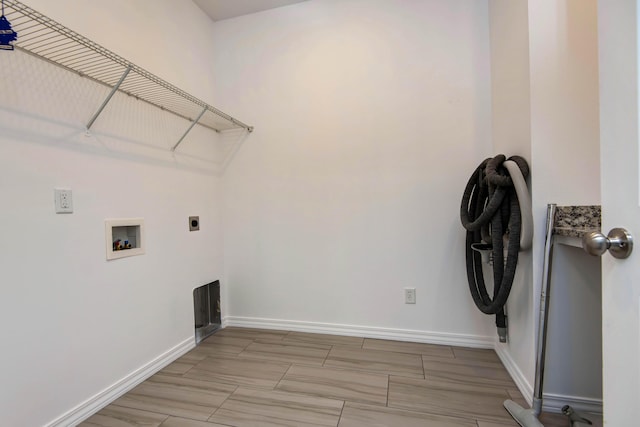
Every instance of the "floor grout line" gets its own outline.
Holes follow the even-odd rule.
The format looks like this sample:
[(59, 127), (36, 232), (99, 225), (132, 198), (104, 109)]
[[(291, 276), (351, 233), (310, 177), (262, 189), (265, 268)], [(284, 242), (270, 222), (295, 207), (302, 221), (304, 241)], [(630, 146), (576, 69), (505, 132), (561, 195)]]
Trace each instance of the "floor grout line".
[(171, 416), (167, 415), (164, 419), (159, 425), (158, 427), (162, 427), (163, 423), (164, 425), (165, 423)]
[(236, 386), (234, 390), (230, 393), (229, 394), (220, 404), (209, 416), (207, 420), (208, 421), (216, 413), (233, 394), (237, 391), (240, 386)]
[(390, 385), (390, 375), (387, 375), (387, 389), (385, 407), (389, 408), (389, 403)]
[(336, 426), (337, 427), (339, 427), (342, 417), (344, 410), (344, 408), (346, 404), (346, 400), (343, 400), (342, 408), (341, 409), (339, 417), (338, 415), (338, 420)]
[(290, 363), (288, 368), (287, 369), (281, 376), (272, 389), (273, 390), (277, 390), (278, 388), (278, 387), (283, 380), (284, 378), (294, 365), (294, 363)]
[(327, 352), (327, 353), (324, 358), (322, 363), (321, 366), (325, 367), (326, 362), (328, 359), (330, 354), (334, 347), (333, 345), (332, 345)]

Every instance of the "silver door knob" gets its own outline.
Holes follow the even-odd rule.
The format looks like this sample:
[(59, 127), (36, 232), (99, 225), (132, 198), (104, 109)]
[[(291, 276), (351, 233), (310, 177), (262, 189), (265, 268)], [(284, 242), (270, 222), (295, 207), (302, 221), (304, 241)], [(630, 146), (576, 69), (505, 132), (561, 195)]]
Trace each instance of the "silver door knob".
[(622, 228), (614, 228), (606, 236), (598, 232), (593, 232), (583, 235), (582, 240), (582, 248), (589, 254), (595, 256), (600, 256), (608, 250), (613, 257), (620, 259), (626, 258), (631, 254), (633, 247), (633, 239), (630, 233), (626, 230)]

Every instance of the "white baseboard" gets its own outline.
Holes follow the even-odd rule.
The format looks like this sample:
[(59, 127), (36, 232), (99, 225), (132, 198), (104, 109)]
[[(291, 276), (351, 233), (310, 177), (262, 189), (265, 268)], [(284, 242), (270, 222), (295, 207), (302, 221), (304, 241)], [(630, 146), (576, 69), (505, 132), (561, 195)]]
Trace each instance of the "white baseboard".
[(274, 329), (300, 332), (319, 333), (348, 336), (417, 342), (445, 345), (481, 348), (494, 348), (494, 338), (487, 336), (448, 333), (414, 330), (338, 324), (274, 319), (229, 316), (223, 319), (223, 326), (248, 327), (262, 329)]
[(194, 337), (190, 337), (149, 362), (107, 388), (67, 412), (56, 419), (46, 424), (46, 427), (52, 427), (75, 426), (88, 418), (99, 410), (115, 400), (140, 383), (167, 365), (195, 347), (195, 341)]
[(512, 357), (510, 353), (506, 351), (506, 346), (496, 341), (494, 341), (495, 345), (494, 349), (508, 372), (528, 404), (531, 406), (533, 401), (533, 388)]
[(561, 395), (544, 393), (543, 396), (543, 411), (550, 412), (560, 413), (563, 406), (568, 405), (574, 409), (584, 413), (602, 414), (603, 408), (603, 404), (602, 399), (591, 398), (576, 396)]
[[(603, 406), (602, 399), (547, 393), (543, 393), (543, 412), (560, 413), (563, 406), (568, 405), (581, 412), (586, 412), (598, 414), (602, 414)], [(496, 342), (495, 350), (510, 375), (514, 381), (528, 404), (531, 406), (533, 399), (533, 388), (504, 346)]]

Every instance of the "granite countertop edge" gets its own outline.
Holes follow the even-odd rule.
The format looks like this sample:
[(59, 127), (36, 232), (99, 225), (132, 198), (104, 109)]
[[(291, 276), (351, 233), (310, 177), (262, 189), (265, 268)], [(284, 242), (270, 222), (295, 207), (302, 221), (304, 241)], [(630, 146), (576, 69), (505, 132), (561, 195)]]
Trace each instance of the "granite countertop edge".
[(558, 227), (554, 227), (554, 234), (558, 236), (573, 237), (581, 238), (585, 234), (596, 231), (596, 232), (600, 232), (600, 228), (576, 228)]
[(587, 205), (581, 206), (577, 205), (575, 206), (558, 206), (556, 209), (556, 214), (554, 222), (554, 234), (559, 236), (574, 237), (581, 238), (584, 234), (595, 231), (599, 232), (601, 229), (601, 206), (597, 205)]

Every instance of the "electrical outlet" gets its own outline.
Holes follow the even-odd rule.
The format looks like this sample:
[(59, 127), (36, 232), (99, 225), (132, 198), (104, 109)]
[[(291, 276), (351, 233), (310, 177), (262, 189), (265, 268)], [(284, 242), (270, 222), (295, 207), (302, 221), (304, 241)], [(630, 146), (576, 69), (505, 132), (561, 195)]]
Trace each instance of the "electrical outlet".
[(192, 231), (198, 231), (199, 229), (199, 216), (190, 216), (189, 219), (189, 230)]
[(414, 288), (404, 288), (405, 304), (415, 304), (416, 302), (416, 289)]
[(71, 189), (66, 189), (56, 188), (54, 190), (55, 212), (58, 213), (73, 213), (73, 206), (72, 193)]

